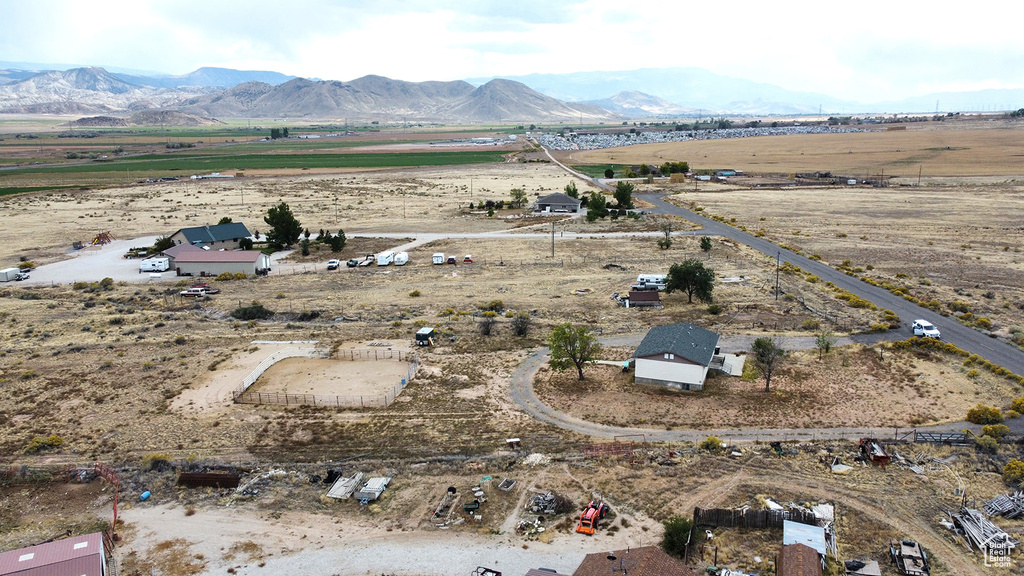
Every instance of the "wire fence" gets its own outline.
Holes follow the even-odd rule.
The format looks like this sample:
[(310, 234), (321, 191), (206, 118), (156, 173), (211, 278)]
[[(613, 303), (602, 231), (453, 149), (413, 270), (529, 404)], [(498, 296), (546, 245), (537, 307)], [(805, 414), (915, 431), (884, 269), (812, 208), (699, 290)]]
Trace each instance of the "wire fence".
[(408, 352), (385, 349), (350, 349), (338, 351), (336, 359), (343, 361), (365, 360), (370, 361), (396, 360), (409, 362), (409, 366), (404, 376), (390, 389), (383, 394), (369, 395), (348, 395), (294, 394), (274, 392), (254, 392), (247, 389), (275, 362), (288, 357), (304, 356), (326, 358), (329, 354), (324, 355), (318, 350), (306, 351), (310, 354), (294, 353), (280, 356), (281, 352), (299, 352), (292, 349), (273, 354), (262, 362), (243, 382), (236, 391), (234, 398), (235, 403), (257, 404), (317, 406), (347, 408), (384, 408), (390, 405), (414, 378), (420, 364), (419, 358), (414, 354)]

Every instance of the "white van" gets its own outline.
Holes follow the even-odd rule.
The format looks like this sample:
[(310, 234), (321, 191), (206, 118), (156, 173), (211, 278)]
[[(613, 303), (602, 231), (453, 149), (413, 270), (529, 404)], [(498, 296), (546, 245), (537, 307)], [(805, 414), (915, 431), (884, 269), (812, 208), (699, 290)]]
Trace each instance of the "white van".
[(140, 272), (161, 272), (169, 270), (170, 266), (170, 259), (167, 257), (157, 257), (153, 258), (149, 258), (140, 262)]
[(377, 255), (377, 266), (386, 266), (394, 263), (395, 259), (395, 253), (390, 251), (386, 252), (383, 252)]
[(636, 283), (630, 287), (634, 290), (666, 290), (667, 275), (661, 274), (640, 274), (637, 278)]
[(398, 252), (394, 257), (394, 265), (399, 266), (405, 265), (409, 261), (409, 257), (407, 252)]
[(446, 261), (444, 253), (434, 253), (432, 257), (432, 263), (435, 265), (443, 265)]

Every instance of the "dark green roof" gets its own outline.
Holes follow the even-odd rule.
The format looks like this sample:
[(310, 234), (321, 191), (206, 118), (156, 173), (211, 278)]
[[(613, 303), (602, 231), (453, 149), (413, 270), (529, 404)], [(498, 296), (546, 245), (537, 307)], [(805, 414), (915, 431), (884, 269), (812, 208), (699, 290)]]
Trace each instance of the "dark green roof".
[(677, 323), (658, 327), (651, 329), (637, 348), (633, 356), (637, 358), (641, 358), (670, 353), (692, 362), (705, 366), (709, 365), (714, 355), (720, 336), (715, 332), (687, 323)]
[(185, 228), (179, 230), (185, 237), (190, 244), (207, 244), (222, 241), (235, 241), (252, 236), (243, 223), (233, 222), (232, 223)]

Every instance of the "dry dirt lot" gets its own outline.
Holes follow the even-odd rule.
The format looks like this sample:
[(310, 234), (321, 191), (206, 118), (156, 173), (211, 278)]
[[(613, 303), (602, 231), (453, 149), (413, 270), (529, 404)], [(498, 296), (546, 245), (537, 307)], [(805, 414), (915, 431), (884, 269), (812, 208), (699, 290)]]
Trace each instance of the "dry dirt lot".
[[(459, 533), (513, 563), (512, 551), (539, 552), (540, 558), (577, 557), (596, 548), (657, 542), (660, 520), (700, 505), (740, 506), (765, 493), (792, 500), (840, 499), (849, 523), (849, 542), (864, 542), (849, 553), (882, 558), (889, 535), (920, 538), (940, 561), (943, 574), (981, 574), (980, 563), (959, 549), (936, 524), (939, 507), (948, 506), (952, 481), (939, 470), (921, 478), (903, 469), (857, 468), (849, 477), (835, 478), (817, 465), (817, 445), (790, 460), (751, 454), (738, 461), (691, 452), (692, 446), (652, 447), (655, 456), (678, 449), (677, 465), (582, 462), (572, 457), (588, 439), (531, 420), (507, 398), (510, 374), (558, 323), (569, 321), (601, 330), (603, 335), (637, 334), (664, 322), (689, 321), (727, 333), (805, 334), (823, 312), (838, 320), (831, 330), (862, 329), (880, 321), (880, 313), (848, 308), (818, 284), (784, 275), (785, 299), (771, 298), (775, 261), (730, 243), (716, 242), (709, 256), (701, 252), (696, 237), (679, 237), (669, 251), (658, 250), (653, 237), (564, 238), (556, 234), (554, 259), (545, 238), (441, 239), (412, 250), (410, 266), (286, 275), (219, 283), (223, 293), (202, 302), (180, 302), (172, 285), (0, 286), (0, 452), (10, 464), (112, 461), (124, 471), (126, 495), (152, 489), (155, 499), (125, 513), (123, 574), (173, 573), (160, 562), (186, 554), (195, 573), (283, 573), (295, 559), (338, 557), (350, 543), (376, 572), (415, 573), (373, 563), (384, 554), (364, 537), (401, 533), (410, 553), (449, 552), (444, 539)], [(560, 190), (569, 179), (545, 164), (528, 164), (158, 185), (4, 198), (1, 205), (24, 228), (0, 230), (0, 258), (53, 261), (74, 241), (108, 229), (119, 237), (166, 233), (227, 215), (258, 228), (266, 208), (284, 198), (310, 230), (344, 228), (347, 233), (478, 232), (521, 229), (526, 220), (507, 210), (494, 219), (467, 209), (470, 202), (507, 197), (514, 186), (538, 195)], [(906, 282), (919, 296), (963, 301), (1004, 328), (1011, 325), (1020, 300), (1013, 210), (998, 209), (1018, 193), (1013, 185), (906, 188), (911, 201), (898, 204), (893, 190), (748, 190), (737, 187), (668, 190), (705, 209), (833, 263), (848, 259), (871, 274)], [(854, 347), (835, 350), (821, 362), (810, 352), (794, 354), (767, 396), (759, 382), (715, 379), (705, 395), (662, 395), (635, 388), (620, 374), (596, 370), (583, 384), (543, 371), (537, 389), (552, 405), (597, 421), (663, 428), (726, 423), (765, 426), (901, 425), (954, 420), (976, 401), (1005, 407), (1020, 391), (985, 372), (971, 377), (958, 358), (935, 353), (885, 352)], [(373, 410), (239, 406), (211, 390), (244, 374), (273, 348), (253, 341), (318, 340), (329, 345), (376, 340), (410, 344), (415, 330), (424, 324), (440, 328), (439, 346), (421, 351), (422, 371), (392, 406)], [(523, 491), (501, 500), (482, 525), (465, 524), (442, 533), (424, 519), (447, 486), (470, 487), (484, 476), (515, 475), (527, 487), (558, 489), (580, 505), (592, 489), (602, 490), (617, 512), (615, 536), (589, 540), (557, 528), (551, 544), (518, 541), (506, 524)], [(741, 278), (715, 286), (720, 315), (670, 294), (661, 310), (625, 310), (610, 300), (642, 272), (658, 271), (687, 257), (707, 258), (719, 277)], [(300, 473), (268, 482), (257, 495), (238, 501), (219, 491), (175, 489), (173, 471), (142, 470), (155, 454), (182, 467), (236, 464), (253, 471), (279, 467)], [(394, 475), (395, 485), (377, 507), (324, 502), (302, 473), (321, 475), (330, 467)], [(22, 523), (20, 508), (35, 493), (50, 503), (67, 488), (54, 484), (54, 492), (5, 492), (4, 542), (17, 545), (47, 539), (67, 524), (53, 508), (42, 508), (53, 524)], [(980, 498), (1003, 489), (996, 473), (1020, 449), (1008, 443), (993, 457), (958, 448), (960, 472)], [(478, 334), (476, 313), (497, 299), (509, 311), (530, 312), (534, 327), (525, 339), (512, 336), (504, 317), (491, 337)], [(559, 223), (567, 231), (657, 231), (663, 220)], [(770, 547), (768, 535), (728, 534), (736, 567)], [(512, 436), (524, 437), (526, 451), (566, 457), (536, 469), (502, 450)], [(254, 299), (278, 313), (271, 321), (241, 322), (227, 314)], [(426, 258), (431, 252), (474, 253), (474, 265), (432, 267)], [(941, 238), (901, 216), (907, 208), (940, 220)], [(60, 437), (64, 443), (34, 455), (22, 454), (33, 438)], [(352, 239), (342, 258), (377, 250), (380, 241)], [(107, 502), (96, 495), (79, 501), (87, 514), (107, 514)], [(234, 527), (258, 524), (262, 540), (241, 535)], [(309, 565), (309, 573), (335, 573), (337, 564)], [(321, 311), (316, 320), (299, 321), (301, 311)], [(833, 449), (849, 459), (851, 447), (837, 444)], [(323, 251), (307, 259), (311, 264), (331, 257)]]

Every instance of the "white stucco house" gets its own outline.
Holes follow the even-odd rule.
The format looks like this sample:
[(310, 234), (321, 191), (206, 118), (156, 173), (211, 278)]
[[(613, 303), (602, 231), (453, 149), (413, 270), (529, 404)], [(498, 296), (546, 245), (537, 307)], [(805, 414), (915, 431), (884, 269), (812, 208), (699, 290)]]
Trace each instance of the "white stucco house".
[(633, 356), (635, 360), (635, 382), (683, 390), (702, 390), (710, 367), (718, 352), (719, 334), (688, 323), (676, 323), (651, 329), (637, 348)]

